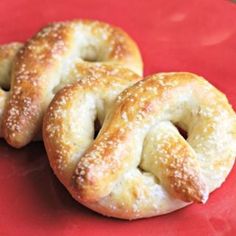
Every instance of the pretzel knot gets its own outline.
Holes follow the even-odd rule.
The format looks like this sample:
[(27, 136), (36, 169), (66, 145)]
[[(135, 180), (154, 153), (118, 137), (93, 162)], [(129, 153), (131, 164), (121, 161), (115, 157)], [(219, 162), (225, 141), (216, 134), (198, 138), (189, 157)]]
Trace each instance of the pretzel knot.
[[(50, 163), (55, 173), (76, 200), (96, 211), (109, 216), (131, 219), (146, 217), (163, 214), (180, 208), (192, 202), (206, 202), (209, 193), (221, 185), (230, 171), (234, 162), (236, 151), (236, 116), (224, 95), (201, 77), (190, 73), (162, 73), (151, 76), (139, 82), (127, 89), (118, 97), (118, 93), (134, 81), (118, 74), (115, 76), (104, 76), (98, 79), (80, 81), (60, 91), (53, 100), (44, 119), (44, 140)], [(102, 126), (97, 137), (94, 140), (94, 123), (97, 118)], [(187, 132), (187, 140), (182, 137), (176, 126), (180, 127)]]
[(78, 64), (86, 63), (89, 67), (93, 64), (100, 63), (126, 67), (141, 75), (142, 73), (142, 60), (137, 46), (133, 40), (122, 30), (101, 22), (84, 20), (76, 20), (78, 21), (64, 22), (51, 24), (44, 28), (24, 45), (15, 43), (0, 47), (0, 85), (9, 88), (11, 83), (10, 93), (0, 90), (0, 121), (2, 112), (3, 114), (2, 129), (1, 133), (10, 145), (20, 148), (30, 142), (37, 134), (41, 129), (41, 124), (43, 115), (53, 97), (58, 90), (67, 84), (80, 78), (80, 72), (75, 73)]

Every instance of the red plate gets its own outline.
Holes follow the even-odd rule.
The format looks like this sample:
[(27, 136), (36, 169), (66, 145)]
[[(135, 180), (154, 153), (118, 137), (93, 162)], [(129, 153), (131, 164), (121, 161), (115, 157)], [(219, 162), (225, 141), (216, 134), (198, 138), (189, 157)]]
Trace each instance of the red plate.
[[(15, 40), (24, 41), (34, 33), (42, 26), (49, 22), (77, 18), (88, 18), (104, 20), (119, 26), (128, 32), (138, 42), (143, 55), (145, 66), (145, 75), (162, 71), (189, 71), (201, 74), (221, 90), (226, 93), (231, 103), (236, 107), (236, 87), (234, 83), (236, 76), (236, 5), (232, 1), (188, 0), (184, 1), (172, 0), (141, 0), (120, 1), (116, 0), (69, 0), (65, 1), (27, 0), (10, 1), (6, 0), (0, 0), (0, 43), (7, 43)], [(225, 235), (235, 235), (236, 231), (236, 167), (221, 188), (211, 194), (209, 201), (204, 205), (192, 205), (182, 210), (164, 216), (130, 222), (107, 218), (90, 211), (73, 200), (51, 171), (44, 148), (42, 143), (34, 143), (20, 150), (15, 150), (9, 146), (2, 140), (0, 144), (0, 235), (100, 235)]]

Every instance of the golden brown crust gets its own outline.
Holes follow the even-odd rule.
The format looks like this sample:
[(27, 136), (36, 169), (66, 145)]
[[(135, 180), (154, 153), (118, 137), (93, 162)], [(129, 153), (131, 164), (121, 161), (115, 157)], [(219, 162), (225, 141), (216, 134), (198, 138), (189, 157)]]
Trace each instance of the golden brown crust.
[(9, 90), (10, 88), (10, 75), (13, 62), (18, 52), (23, 45), (23, 44), (15, 42), (16, 43), (12, 43), (0, 46), (0, 87), (6, 89), (4, 90)]
[(16, 54), (23, 45), (23, 44), (16, 42), (12, 43), (3, 45), (0, 46), (0, 61), (8, 59), (11, 60), (16, 56)]
[[(15, 42), (10, 44), (0, 46), (0, 125), (2, 122), (2, 118), (5, 107), (9, 94), (8, 90), (10, 89), (10, 82), (11, 70), (14, 59), (16, 55), (20, 49), (23, 45), (23, 44)], [(2, 137), (2, 133), (1, 126), (0, 127), (0, 137)]]
[[(231, 169), (235, 159), (236, 149), (236, 116), (224, 95), (202, 78), (190, 73), (161, 73), (149, 77), (126, 89), (117, 99), (115, 103), (110, 103), (107, 110), (106, 105), (108, 102), (114, 85), (111, 78), (109, 86), (106, 85), (106, 77), (100, 79), (98, 85), (94, 79), (95, 86), (82, 81), (67, 87), (58, 93), (52, 102), (45, 116), (43, 132), (45, 144), (51, 166), (60, 180), (70, 192), (74, 198), (90, 208), (103, 214), (120, 218), (131, 219), (147, 217), (163, 214), (180, 208), (191, 202), (206, 202), (209, 193), (221, 185)], [(107, 114), (98, 136), (93, 141), (94, 123), (96, 117), (105, 112)], [(174, 124), (176, 124), (188, 132), (188, 137), (186, 141), (179, 133)], [(99, 121), (103, 122), (104, 117)]]
[(142, 74), (142, 60), (137, 46), (129, 36), (121, 30), (104, 23), (96, 21), (89, 21), (78, 20), (69, 22), (54, 23), (44, 28), (25, 44), (18, 54), (16, 58), (12, 72), (12, 88), (10, 94), (9, 103), (7, 104), (3, 119), (3, 133), (5, 138), (9, 144), (15, 147), (21, 147), (29, 143), (41, 128), (42, 117), (49, 103), (54, 95), (54, 89), (63, 82), (64, 85), (68, 83), (66, 79), (68, 75), (75, 65), (79, 63), (84, 63), (84, 60), (93, 61), (104, 63), (121, 65), (129, 68)]

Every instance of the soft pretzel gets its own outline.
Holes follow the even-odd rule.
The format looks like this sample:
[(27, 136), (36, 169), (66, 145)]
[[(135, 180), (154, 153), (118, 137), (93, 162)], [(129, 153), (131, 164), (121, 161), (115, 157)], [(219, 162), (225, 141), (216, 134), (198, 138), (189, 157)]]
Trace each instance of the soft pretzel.
[[(2, 129), (3, 135), (9, 144), (18, 148), (23, 146), (30, 142), (35, 135), (40, 131), (43, 114), (58, 88), (78, 79), (70, 76), (76, 65), (87, 61), (92, 64), (97, 63), (108, 64), (126, 67), (142, 75), (142, 62), (140, 54), (136, 44), (125, 32), (120, 29), (98, 21), (78, 20), (77, 21), (54, 23), (44, 28), (25, 44), (19, 51), (20, 45), (13, 47), (9, 46), (13, 51), (11, 55), (18, 51), (16, 57), (9, 56), (2, 68), (0, 59), (0, 81), (4, 78), (9, 82), (9, 68), (12, 63), (11, 76), (11, 88), (8, 101), (4, 110)], [(1, 102), (1, 107), (4, 107), (5, 102)]]
[[(141, 218), (164, 214), (175, 210), (194, 202), (206, 202), (209, 194), (223, 183), (234, 163), (236, 151), (236, 117), (224, 94), (223, 94), (201, 77), (194, 74), (178, 72), (180, 73), (162, 73), (151, 76), (127, 89), (113, 102), (114, 98), (119, 92), (119, 84), (122, 80), (104, 78), (79, 81), (61, 90), (55, 97), (49, 107), (44, 119), (43, 136), (50, 163), (56, 175), (76, 200), (90, 208), (104, 215), (127, 219)], [(97, 116), (103, 126), (94, 141), (94, 122)], [(188, 134), (187, 141), (181, 136), (176, 126), (182, 127)]]

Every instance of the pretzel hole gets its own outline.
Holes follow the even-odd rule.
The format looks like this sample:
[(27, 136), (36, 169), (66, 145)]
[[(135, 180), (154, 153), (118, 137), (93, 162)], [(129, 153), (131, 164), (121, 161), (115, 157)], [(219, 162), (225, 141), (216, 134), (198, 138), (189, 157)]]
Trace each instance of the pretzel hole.
[(143, 170), (141, 166), (140, 165), (137, 167), (138, 169), (144, 176), (151, 177), (154, 179), (155, 183), (160, 185), (161, 183), (160, 179), (156, 176), (151, 173), (144, 170)]
[(98, 118), (96, 118), (96, 120), (94, 122), (94, 138), (95, 140), (101, 128), (101, 124)]
[(188, 136), (188, 134), (186, 130), (182, 129), (179, 125), (175, 124), (175, 126), (178, 130), (182, 137), (186, 140), (187, 140)]
[(102, 60), (99, 60), (98, 53), (98, 52), (97, 48), (93, 45), (88, 45), (88, 46), (81, 49), (81, 56), (82, 60), (86, 61), (87, 62), (97, 62)]
[(4, 85), (6, 86), (1, 86), (1, 89), (6, 92), (10, 91), (10, 86)]

